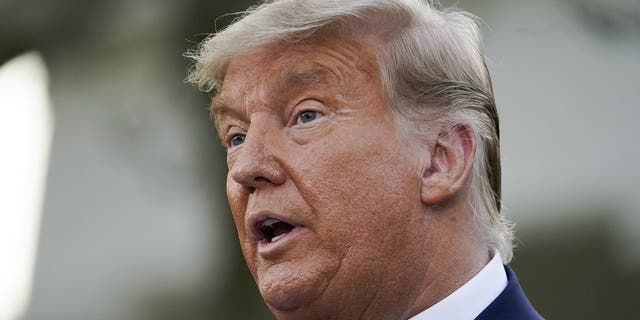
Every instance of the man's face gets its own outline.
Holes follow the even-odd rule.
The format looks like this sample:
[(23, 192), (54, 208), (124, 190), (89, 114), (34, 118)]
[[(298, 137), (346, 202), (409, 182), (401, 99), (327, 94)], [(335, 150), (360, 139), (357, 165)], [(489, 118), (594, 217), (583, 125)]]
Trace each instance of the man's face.
[(218, 129), (228, 148), (227, 194), (244, 256), (263, 297), (273, 312), (280, 317), (307, 313), (322, 317), (321, 310), (332, 310), (344, 314), (361, 312), (384, 286), (402, 283), (411, 277), (410, 271), (428, 262), (415, 258), (418, 252), (424, 253), (428, 240), (420, 194), (421, 180), (425, 159), (397, 125), (382, 92), (373, 47), (362, 43), (336, 41), (294, 46), (279, 45), (234, 59), (229, 66), (220, 95), (214, 99), (212, 108)]

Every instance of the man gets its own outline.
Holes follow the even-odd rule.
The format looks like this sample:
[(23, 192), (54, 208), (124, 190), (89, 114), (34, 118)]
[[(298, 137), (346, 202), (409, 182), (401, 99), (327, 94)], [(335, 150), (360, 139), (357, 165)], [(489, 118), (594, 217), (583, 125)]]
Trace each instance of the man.
[(504, 265), (512, 256), (512, 229), (501, 213), (498, 120), (490, 79), (483, 59), (478, 27), (468, 15), (459, 11), (439, 11), (421, 0), (271, 0), (251, 9), (231, 26), (207, 39), (191, 57), (197, 60), (188, 80), (215, 94), (210, 109), (220, 136), (226, 146), (228, 167), (227, 192), (245, 260), (268, 307), (280, 319), (541, 319), (525, 297), (512, 271)]

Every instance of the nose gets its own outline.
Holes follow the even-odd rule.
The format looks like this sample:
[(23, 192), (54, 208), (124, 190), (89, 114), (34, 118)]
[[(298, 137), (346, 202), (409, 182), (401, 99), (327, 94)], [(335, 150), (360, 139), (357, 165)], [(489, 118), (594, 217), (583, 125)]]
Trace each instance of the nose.
[(271, 136), (263, 130), (257, 131), (249, 130), (242, 145), (229, 170), (229, 175), (236, 183), (240, 184), (247, 193), (251, 194), (258, 190), (283, 184), (286, 180), (286, 173), (279, 159), (274, 151), (276, 149), (273, 141), (275, 137)]

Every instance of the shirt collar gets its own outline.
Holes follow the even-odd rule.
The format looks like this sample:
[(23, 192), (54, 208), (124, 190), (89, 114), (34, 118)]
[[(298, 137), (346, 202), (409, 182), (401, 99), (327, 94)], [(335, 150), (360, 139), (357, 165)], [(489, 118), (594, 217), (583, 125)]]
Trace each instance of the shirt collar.
[(500, 254), (496, 251), (493, 257), (485, 267), (481, 271), (459, 288), (449, 295), (432, 306), (410, 319), (411, 320), (447, 320), (454, 319), (459, 320), (474, 319), (497, 298), (507, 285), (508, 280), (502, 262)]

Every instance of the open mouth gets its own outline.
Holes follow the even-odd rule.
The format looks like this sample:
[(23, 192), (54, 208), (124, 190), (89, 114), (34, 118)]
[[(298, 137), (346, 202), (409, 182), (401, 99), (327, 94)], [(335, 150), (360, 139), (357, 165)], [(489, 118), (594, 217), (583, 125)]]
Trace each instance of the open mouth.
[(295, 226), (280, 220), (272, 218), (269, 218), (257, 223), (256, 229), (259, 230), (258, 235), (260, 241), (264, 240), (269, 243), (278, 241), (284, 237), (295, 228)]

